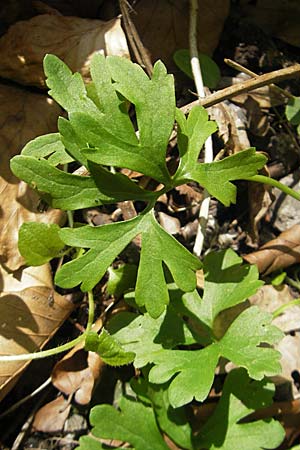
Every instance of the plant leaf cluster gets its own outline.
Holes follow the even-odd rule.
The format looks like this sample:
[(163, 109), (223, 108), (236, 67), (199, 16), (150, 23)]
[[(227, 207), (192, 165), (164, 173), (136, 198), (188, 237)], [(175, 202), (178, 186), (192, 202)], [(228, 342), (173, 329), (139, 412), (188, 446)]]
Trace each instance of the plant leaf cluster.
[[(208, 254), (203, 263), (205, 282), (203, 293), (196, 290), (196, 272), (203, 264), (158, 224), (155, 213), (155, 204), (160, 195), (184, 183), (197, 182), (226, 206), (236, 201), (235, 180), (248, 179), (256, 175), (266, 162), (266, 157), (250, 148), (217, 162), (199, 163), (199, 154), (205, 141), (217, 128), (201, 106), (194, 107), (187, 118), (176, 108), (173, 78), (160, 60), (155, 65), (150, 79), (139, 66), (123, 58), (96, 54), (91, 61), (91, 83), (86, 86), (78, 73), (73, 74), (65, 64), (53, 55), (47, 55), (44, 64), (50, 95), (68, 112), (68, 118), (58, 118), (58, 132), (37, 138), (26, 145), (21, 155), (12, 159), (11, 166), (13, 173), (36, 189), (50, 206), (71, 211), (129, 200), (143, 202), (145, 207), (135, 218), (95, 227), (88, 225), (62, 228), (40, 224), (25, 224), (20, 231), (19, 248), (26, 261), (33, 265), (42, 264), (68, 251), (69, 261), (62, 265), (55, 277), (56, 284), (64, 289), (79, 286), (82, 291), (92, 291), (115, 260), (137, 235), (142, 239), (138, 268), (130, 268), (130, 281), (125, 282), (121, 271), (116, 273), (123, 285), (111, 281), (109, 287), (116, 296), (122, 295), (122, 290), (133, 287), (130, 303), (141, 313), (119, 313), (99, 335), (90, 331), (86, 338), (86, 349), (98, 352), (109, 365), (131, 364), (142, 371), (143, 377), (133, 385), (136, 398), (122, 397), (118, 409), (108, 405), (95, 406), (90, 418), (95, 438), (116, 439), (127, 442), (136, 450), (168, 448), (162, 436), (163, 432), (185, 449), (208, 448), (236, 449), (240, 440), (245, 440), (245, 449), (259, 449), (266, 445), (265, 437), (270, 436), (271, 449), (280, 443), (282, 432), (279, 425), (260, 421), (254, 424), (240, 424), (239, 420), (271, 398), (266, 393), (264, 377), (280, 373), (279, 353), (272, 347), (283, 335), (271, 322), (272, 317), (254, 307), (248, 308), (245, 302), (261, 285), (256, 268), (242, 264), (241, 259), (230, 250)], [(183, 408), (193, 400), (204, 401), (209, 394), (220, 358), (225, 358), (244, 369), (229, 375), (218, 407), (199, 435), (193, 436)], [(179, 158), (174, 172), (169, 171), (166, 160), (169, 138), (175, 126), (177, 130)], [(154, 191), (147, 190), (122, 173), (120, 169), (130, 169), (152, 178), (159, 187)], [(80, 449), (100, 449), (106, 447), (87, 435), (80, 440)], [(248, 435), (255, 425), (264, 436), (250, 440)], [(69, 163), (83, 174), (66, 172), (65, 165)], [(249, 377), (254, 379), (257, 402), (252, 402), (252, 387)], [(136, 128), (129, 114), (129, 104), (134, 105)], [(223, 312), (232, 313), (224, 327)], [(237, 387), (247, 386), (245, 395)]]

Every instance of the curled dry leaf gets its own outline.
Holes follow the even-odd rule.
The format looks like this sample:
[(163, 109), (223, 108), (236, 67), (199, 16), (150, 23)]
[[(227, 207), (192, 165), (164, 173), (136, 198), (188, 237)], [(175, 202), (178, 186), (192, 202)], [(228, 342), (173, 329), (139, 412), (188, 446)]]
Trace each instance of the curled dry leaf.
[(289, 266), (300, 262), (300, 225), (294, 225), (294, 226), (283, 232), (276, 238), (264, 245), (257, 251), (243, 256), (244, 259), (251, 264), (257, 264), (259, 272), (265, 275), (269, 274), (279, 269), (283, 269)]
[(53, 433), (62, 431), (64, 427), (66, 421), (70, 412), (71, 406), (70, 402), (61, 395), (59, 397), (43, 406), (43, 407), (39, 409), (35, 416), (34, 421), (32, 426), (34, 430), (47, 433)]
[(20, 21), (10, 27), (8, 31), (0, 40), (0, 52), (1, 60), (0, 75), (26, 85), (32, 85), (45, 88), (45, 78), (43, 70), (43, 59), (46, 53), (55, 54), (60, 58), (74, 71), (79, 71), (85, 78), (89, 78), (89, 66), (91, 58), (96, 51), (104, 50), (106, 54), (129, 57), (126, 39), (121, 27), (119, 18), (106, 22), (96, 20), (47, 14), (43, 14), (26, 21)]
[(62, 392), (67, 395), (74, 395), (74, 399), (78, 404), (85, 405), (90, 402), (95, 385), (100, 375), (104, 364), (99, 355), (94, 352), (87, 352), (78, 346), (73, 349), (55, 365), (51, 376), (53, 385)]
[[(173, 66), (173, 55), (176, 50), (189, 48), (188, 38), (189, 16), (189, 1), (176, 0), (171, 2), (167, 0), (155, 0), (153, 1), (142, 1), (133, 6), (135, 12), (132, 17), (138, 32), (143, 43), (150, 53), (153, 62), (160, 58), (169, 68)], [(211, 55), (218, 43), (223, 26), (229, 11), (230, 4), (229, 0), (216, 0), (212, 2), (209, 0), (203, 0), (199, 2), (198, 21), (198, 43), (199, 51)]]
[(18, 231), (23, 222), (30, 221), (49, 223), (58, 223), (62, 221), (64, 216), (62, 211), (50, 209), (45, 212), (38, 212), (39, 198), (36, 192), (15, 177), (10, 170), (9, 163), (11, 158), (18, 153), (27, 142), (37, 136), (46, 133), (56, 131), (57, 119), (62, 110), (54, 102), (44, 95), (28, 92), (19, 88), (0, 84), (0, 148), (1, 156), (0, 179), (1, 210), (0, 221), (0, 261), (7, 268), (12, 271), (16, 270), (25, 263), (18, 250)]
[[(2, 269), (0, 273), (3, 288), (0, 297), (0, 355), (22, 354), (36, 351), (43, 347), (55, 333), (74, 307), (70, 300), (54, 292), (52, 282), (52, 275), (49, 265), (32, 267), (9, 274)], [(13, 362), (0, 363), (0, 399), (1, 401), (15, 383), (18, 377), (29, 362)]]

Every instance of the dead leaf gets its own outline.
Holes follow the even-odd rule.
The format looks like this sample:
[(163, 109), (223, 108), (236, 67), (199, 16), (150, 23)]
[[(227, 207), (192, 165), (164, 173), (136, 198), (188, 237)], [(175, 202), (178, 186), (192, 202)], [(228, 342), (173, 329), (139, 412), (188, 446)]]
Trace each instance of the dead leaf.
[(251, 20), (267, 33), (288, 43), (295, 46), (300, 46), (299, 24), (300, 8), (300, 4), (298, 0), (291, 0), (287, 1), (277, 0), (258, 0), (254, 3), (247, 0), (242, 0), (240, 3), (241, 13), (247, 15), (247, 19)]
[(90, 402), (95, 385), (99, 377), (104, 364), (99, 355), (94, 352), (87, 352), (77, 346), (73, 349), (55, 365), (51, 376), (53, 385), (59, 390), (65, 394), (68, 395), (74, 394), (74, 399), (78, 404), (85, 405)]
[(62, 431), (64, 427), (65, 423), (70, 412), (71, 406), (70, 402), (61, 395), (59, 397), (43, 406), (43, 407), (39, 409), (35, 416), (34, 421), (32, 426), (34, 430), (47, 433), (53, 433)]
[[(175, 0), (171, 2), (167, 0), (156, 0), (154, 1), (142, 1), (133, 6), (134, 11), (131, 17), (136, 27), (140, 37), (143, 43), (150, 53), (153, 62), (160, 58), (169, 68), (174, 67), (173, 59), (173, 55), (176, 50), (189, 48), (188, 38), (189, 18), (189, 1)], [(199, 51), (211, 55), (216, 47), (225, 21), (229, 11), (230, 3), (228, 0), (216, 0), (212, 2), (209, 0), (203, 0), (199, 2), (198, 23), (198, 43)]]
[[(267, 213), (268, 212), (273, 200), (273, 196), (270, 187), (264, 184), (252, 182), (248, 182), (248, 187), (249, 211), (249, 231), (251, 238), (254, 242), (257, 242), (259, 238), (259, 231), (258, 229), (260, 221), (264, 218)], [(266, 168), (263, 168), (260, 174), (268, 176), (269, 174)]]
[(283, 338), (275, 348), (281, 353), (281, 358), (280, 363), (282, 367), (282, 371), (280, 377), (285, 379), (289, 381), (293, 391), (294, 396), (298, 395), (298, 390), (294, 382), (292, 375), (293, 371), (300, 371), (300, 337), (299, 333), (296, 333), (295, 336), (288, 335)]
[[(0, 315), (1, 319), (0, 332), (0, 355), (22, 354), (36, 351), (44, 346), (55, 333), (74, 307), (70, 300), (54, 292), (51, 272), (49, 264), (40, 267), (30, 268), (11, 274), (6, 273), (3, 269), (0, 273), (3, 288), (0, 297)], [(29, 363), (29, 361), (0, 363), (0, 399), (1, 401), (15, 383), (18, 377)]]
[(283, 269), (289, 266), (300, 262), (300, 225), (294, 225), (294, 226), (283, 232), (276, 238), (263, 245), (258, 251), (242, 256), (248, 263), (257, 265), (259, 272), (265, 275), (269, 274), (279, 269)]
[(245, 149), (250, 147), (250, 145), (246, 129), (248, 128), (246, 115), (244, 109), (227, 101), (226, 102), (222, 102), (208, 109), (208, 111), (212, 120), (216, 121), (218, 128), (218, 133), (220, 137), (224, 142), (224, 146), (228, 154), (234, 154)]
[(91, 58), (95, 52), (102, 50), (109, 55), (129, 56), (126, 39), (121, 27), (119, 18), (106, 22), (95, 20), (47, 14), (32, 17), (29, 21), (20, 21), (11, 26), (6, 34), (0, 38), (0, 52), (1, 60), (0, 75), (22, 84), (45, 87), (45, 80), (42, 62), (46, 53), (54, 54), (61, 58), (74, 71), (79, 71), (85, 78), (89, 80), (89, 67)]
[(39, 135), (55, 131), (57, 127), (57, 119), (63, 110), (45, 95), (30, 92), (16, 87), (0, 84), (0, 153), (1, 157), (0, 174), (0, 193), (1, 197), (0, 222), (0, 262), (13, 272), (25, 263), (18, 250), (18, 231), (23, 222), (30, 221), (49, 223), (58, 223), (63, 221), (64, 215), (62, 211), (50, 209), (45, 212), (38, 212), (39, 200), (38, 194), (14, 176), (10, 170), (9, 162), (12, 157), (20, 152), (23, 146), (30, 140)]
[(159, 212), (158, 215), (160, 224), (168, 233), (172, 235), (177, 234), (180, 232), (181, 227), (179, 219), (175, 217), (173, 217), (163, 212)]

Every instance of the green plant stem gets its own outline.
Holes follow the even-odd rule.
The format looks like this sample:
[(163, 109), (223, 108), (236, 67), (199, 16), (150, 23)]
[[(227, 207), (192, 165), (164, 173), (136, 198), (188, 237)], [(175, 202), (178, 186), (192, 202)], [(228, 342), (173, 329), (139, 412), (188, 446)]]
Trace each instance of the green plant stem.
[(89, 309), (88, 316), (88, 321), (85, 332), (73, 340), (65, 344), (53, 348), (48, 350), (31, 353), (26, 354), (14, 355), (6, 355), (8, 356), (2, 355), (0, 357), (0, 362), (24, 361), (40, 359), (52, 356), (66, 351), (72, 349), (76, 345), (84, 341), (88, 332), (90, 332), (94, 319), (94, 300), (92, 291), (88, 291), (88, 296)]
[(274, 319), (279, 316), (288, 308), (292, 306), (299, 305), (300, 305), (300, 298), (298, 298), (293, 300), (292, 300), (285, 304), (279, 307), (272, 313), (273, 319)]
[(90, 332), (94, 321), (94, 315), (95, 307), (93, 293), (92, 291), (88, 291), (88, 320), (85, 333), (88, 334), (86, 333)]
[(257, 182), (273, 186), (279, 189), (286, 194), (300, 201), (300, 193), (297, 192), (287, 186), (272, 178), (267, 177), (262, 175), (257, 175), (250, 177), (246, 177), (244, 178), (245, 180)]

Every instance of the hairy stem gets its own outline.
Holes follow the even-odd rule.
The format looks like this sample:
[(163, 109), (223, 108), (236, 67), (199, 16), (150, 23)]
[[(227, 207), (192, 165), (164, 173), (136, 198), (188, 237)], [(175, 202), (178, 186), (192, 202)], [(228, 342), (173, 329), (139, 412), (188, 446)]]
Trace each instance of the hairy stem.
[(31, 353), (16, 355), (6, 355), (8, 356), (2, 355), (0, 357), (0, 362), (24, 361), (40, 359), (52, 356), (66, 351), (71, 349), (76, 345), (83, 342), (87, 334), (91, 329), (94, 319), (94, 300), (93, 296), (92, 291), (88, 291), (88, 296), (89, 310), (88, 317), (88, 321), (87, 326), (85, 332), (73, 340), (65, 344), (47, 350)]

